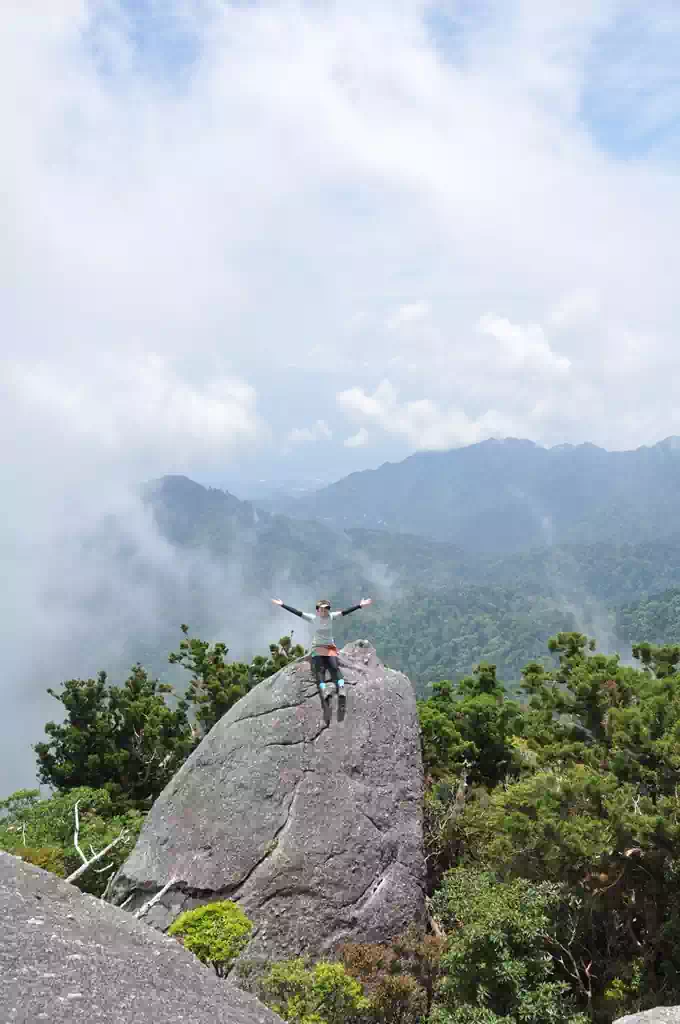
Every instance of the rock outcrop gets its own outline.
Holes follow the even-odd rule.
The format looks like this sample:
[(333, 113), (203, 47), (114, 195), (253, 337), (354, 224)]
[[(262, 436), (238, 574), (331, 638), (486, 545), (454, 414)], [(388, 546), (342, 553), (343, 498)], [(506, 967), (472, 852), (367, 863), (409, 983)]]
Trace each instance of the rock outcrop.
[(177, 942), (56, 877), (0, 851), (0, 919), (3, 925), (0, 946), (0, 1020), (19, 1024), (79, 1024), (252, 1024), (282, 1024), (279, 1018), (256, 999), (219, 978)]
[(300, 660), (263, 682), (235, 705), (214, 727), (155, 802), (137, 844), (112, 885), (111, 900), (133, 910), (172, 883), (144, 920), (164, 931), (180, 912), (216, 898), (236, 899), (256, 926), (244, 959), (275, 959), (309, 953), (322, 956), (343, 941), (383, 941), (403, 931), (410, 922), (421, 920), (424, 913), (422, 827), (423, 780), (416, 701), (407, 677), (382, 665), (371, 646), (362, 641), (347, 646), (339, 655), (348, 692), (346, 712), (323, 710), (307, 660)]
[(615, 1021), (614, 1024), (680, 1024), (680, 1007), (659, 1007), (654, 1009), (626, 1016)]

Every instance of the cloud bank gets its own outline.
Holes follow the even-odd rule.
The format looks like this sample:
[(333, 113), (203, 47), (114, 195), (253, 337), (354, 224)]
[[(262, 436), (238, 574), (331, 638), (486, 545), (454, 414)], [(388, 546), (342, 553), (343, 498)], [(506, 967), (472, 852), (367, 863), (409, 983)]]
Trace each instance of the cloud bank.
[[(9, 421), (19, 405), (32, 418), (92, 424), (92, 444), (131, 453), (133, 437), (148, 444), (150, 465), (189, 462), (195, 471), (223, 465), (225, 445), (257, 441), (258, 458), (282, 452), (287, 440), (301, 440), (316, 428), (298, 422), (301, 399), (307, 401), (307, 424), (326, 422), (342, 457), (348, 389), (372, 395), (385, 379), (407, 402), (434, 402), (447, 422), (460, 417), (460, 439), (443, 427), (441, 443), (466, 443), (472, 421), (485, 431), (511, 421), (519, 433), (549, 443), (587, 438), (610, 447), (626, 447), (657, 439), (676, 430), (675, 391), (662, 406), (652, 398), (677, 368), (673, 262), (679, 224), (674, 46), (680, 40), (680, 19), (672, 2), (572, 4), (566, 12), (538, 2), (236, 5), (200, 0), (6, 5), (1, 16), (5, 143), (12, 156), (0, 169), (8, 224), (0, 246)], [(430, 430), (393, 433), (410, 445), (431, 444)], [(388, 421), (370, 435), (372, 444), (391, 443)], [(614, 419), (604, 410), (614, 401), (636, 412)], [(288, 444), (291, 465), (307, 456)]]

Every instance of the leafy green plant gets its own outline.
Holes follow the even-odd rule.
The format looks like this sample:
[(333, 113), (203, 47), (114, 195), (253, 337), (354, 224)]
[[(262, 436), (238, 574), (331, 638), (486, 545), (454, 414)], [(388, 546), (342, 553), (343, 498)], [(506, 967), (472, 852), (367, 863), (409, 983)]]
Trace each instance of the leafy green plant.
[(370, 1000), (364, 996), (361, 984), (349, 974), (343, 964), (321, 960), (312, 966), (303, 957), (273, 964), (259, 982), (258, 995), (276, 1013), (291, 1024), (367, 1024), (372, 1020)]
[(448, 873), (440, 890), (433, 898), (432, 905), (449, 936), (448, 948), (442, 959), (443, 977), (438, 990), (438, 1001), (449, 1016), (440, 1017), (442, 1021), (494, 1021), (494, 1014), (499, 1020), (520, 1021), (528, 1024), (576, 1024), (580, 1019), (568, 983), (559, 976), (551, 944), (559, 942), (557, 920), (567, 896), (561, 886), (548, 883), (532, 883), (521, 878), (504, 882), (492, 873), (459, 867)]
[(644, 961), (638, 957), (625, 967), (622, 975), (616, 977), (611, 980), (604, 992), (604, 1004), (609, 1010), (611, 1014), (617, 1016), (621, 1013), (639, 1010), (642, 1004), (642, 985), (644, 974)]
[(83, 863), (74, 845), (75, 805), (79, 807), (79, 846), (89, 860), (93, 852), (102, 850), (119, 837), (124, 837), (107, 854), (105, 859), (96, 863), (76, 880), (77, 887), (94, 895), (101, 896), (111, 875), (129, 854), (139, 834), (145, 816), (137, 810), (118, 811), (109, 791), (105, 789), (96, 790), (82, 787), (41, 800), (38, 791), (20, 790), (0, 803), (0, 848), (62, 877), (67, 877)]
[(464, 678), (457, 684), (445, 681), (434, 684), (430, 698), (418, 702), (424, 766), (431, 779), (445, 779), (460, 775), (461, 768), (466, 765), (471, 783), (492, 786), (518, 769), (519, 764), (514, 744), (517, 731), (523, 727), (520, 704), (505, 698), (504, 691), (497, 678), (495, 665), (483, 663), (475, 668), (472, 675)]
[(44, 728), (50, 740), (35, 745), (40, 781), (62, 792), (85, 786), (94, 789), (106, 789), (120, 810), (131, 808), (147, 810), (192, 750), (195, 742), (188, 716), (188, 702), (181, 697), (172, 708), (165, 701), (173, 692), (170, 686), (150, 677), (138, 664), (122, 686), (111, 686), (104, 671), (94, 679), (73, 679), (63, 683), (60, 692), (50, 688), (46, 691), (64, 706), (68, 715), (63, 723), (48, 722)]
[(213, 966), (217, 975), (222, 978), (228, 973), (236, 958), (248, 944), (253, 925), (240, 907), (232, 901), (220, 901), (204, 905), (183, 913), (176, 919), (168, 930), (168, 934), (176, 937), (202, 962)]
[(60, 877), (66, 877), (66, 870), (64, 850), (54, 846), (50, 847), (29, 847), (17, 846), (11, 852), (22, 860)]
[(228, 660), (229, 649), (223, 642), (212, 644), (189, 636), (189, 627), (183, 623), (181, 629), (184, 636), (178, 650), (169, 655), (169, 663), (180, 665), (192, 674), (187, 691), (187, 700), (194, 708), (196, 717), (205, 735), (231, 707), (255, 686), (287, 665), (303, 656), (304, 648), (299, 645), (293, 645), (290, 637), (284, 636), (275, 644), (270, 644), (268, 656), (256, 656), (250, 664)]

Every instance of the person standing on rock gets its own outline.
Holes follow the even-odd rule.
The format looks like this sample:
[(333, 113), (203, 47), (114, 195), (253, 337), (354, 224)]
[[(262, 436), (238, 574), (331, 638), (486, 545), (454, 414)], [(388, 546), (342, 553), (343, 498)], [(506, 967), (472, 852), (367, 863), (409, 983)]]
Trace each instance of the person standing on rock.
[(333, 638), (332, 623), (334, 619), (347, 615), (372, 603), (372, 598), (364, 598), (357, 604), (342, 611), (332, 611), (330, 600), (319, 600), (316, 605), (316, 614), (302, 611), (287, 605), (281, 599), (272, 599), (273, 603), (315, 625), (314, 633), (311, 641), (312, 661), (312, 671), (323, 699), (329, 701), (331, 694), (326, 691), (325, 675), (328, 668), (331, 677), (331, 681), (335, 683), (336, 691), (340, 699), (344, 699), (344, 680), (339, 674), (338, 651)]

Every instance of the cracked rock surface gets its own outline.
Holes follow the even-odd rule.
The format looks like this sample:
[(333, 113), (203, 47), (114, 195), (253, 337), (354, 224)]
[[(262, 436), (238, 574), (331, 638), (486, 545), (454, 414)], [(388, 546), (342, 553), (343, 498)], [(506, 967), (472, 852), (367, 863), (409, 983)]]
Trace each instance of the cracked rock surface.
[(423, 777), (415, 696), (408, 678), (381, 665), (373, 648), (361, 641), (346, 646), (339, 655), (347, 690), (346, 713), (340, 713), (334, 697), (330, 716), (324, 712), (306, 659), (289, 666), (256, 687), (219, 720), (153, 805), (137, 844), (113, 883), (110, 900), (134, 911), (174, 879), (173, 884), (143, 920), (164, 931), (182, 911), (221, 897), (237, 900), (256, 926), (244, 959), (277, 959), (302, 954), (323, 955), (343, 941), (380, 941), (395, 936), (424, 913), (424, 862), (422, 840)]
[(219, 978), (176, 942), (47, 872), (0, 851), (0, 915), (3, 939), (0, 943), (0, 1021), (15, 1024), (145, 1024), (282, 1024), (281, 1019), (256, 999)]

